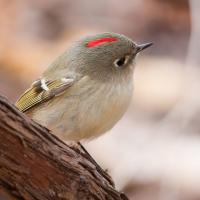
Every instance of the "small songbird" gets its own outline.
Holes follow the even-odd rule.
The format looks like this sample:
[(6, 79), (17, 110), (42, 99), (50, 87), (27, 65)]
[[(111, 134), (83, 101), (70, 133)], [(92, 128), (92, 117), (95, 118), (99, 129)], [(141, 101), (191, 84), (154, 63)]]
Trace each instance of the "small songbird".
[(75, 43), (64, 54), (57, 58), (31, 86), (17, 101), (16, 105), (20, 111), (24, 112), (34, 120), (48, 128), (56, 135), (62, 139), (78, 141), (84, 139), (90, 139), (98, 136), (104, 133), (113, 127), (126, 111), (131, 99), (133, 88), (133, 79), (134, 63), (136, 55), (141, 51), (152, 45), (152, 43), (148, 43), (139, 45), (134, 42), (130, 39), (122, 35), (114, 33), (102, 33), (91, 36), (88, 36)]

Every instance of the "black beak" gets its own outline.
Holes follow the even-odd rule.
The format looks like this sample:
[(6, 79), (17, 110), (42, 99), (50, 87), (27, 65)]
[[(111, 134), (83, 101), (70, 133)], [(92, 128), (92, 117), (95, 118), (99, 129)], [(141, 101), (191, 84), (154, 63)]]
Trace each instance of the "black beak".
[(136, 50), (137, 49), (136, 51), (138, 54), (141, 50), (142, 51), (147, 48), (153, 45), (153, 43), (151, 42), (149, 43), (141, 44), (136, 46)]

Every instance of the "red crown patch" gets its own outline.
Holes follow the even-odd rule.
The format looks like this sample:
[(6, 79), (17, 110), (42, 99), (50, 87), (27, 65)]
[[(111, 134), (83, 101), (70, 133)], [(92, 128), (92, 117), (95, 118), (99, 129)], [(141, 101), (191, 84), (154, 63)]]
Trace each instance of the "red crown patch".
[(116, 42), (117, 40), (117, 38), (110, 37), (108, 38), (102, 38), (90, 41), (87, 43), (87, 47), (90, 47), (88, 48), (93, 47), (106, 43), (111, 42)]

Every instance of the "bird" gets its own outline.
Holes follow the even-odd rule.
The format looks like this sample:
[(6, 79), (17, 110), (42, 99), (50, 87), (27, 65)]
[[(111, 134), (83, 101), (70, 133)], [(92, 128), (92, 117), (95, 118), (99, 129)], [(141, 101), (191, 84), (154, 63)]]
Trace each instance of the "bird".
[(97, 137), (105, 133), (109, 130), (119, 121), (126, 111), (131, 101), (133, 90), (133, 77), (135, 65), (135, 61), (138, 54), (145, 49), (151, 46), (153, 43), (138, 44), (131, 39), (121, 34), (107, 32), (86, 36), (75, 42), (61, 55), (55, 59), (36, 81), (31, 84), (30, 88), (23, 93), (16, 102), (16, 107), (38, 123), (46, 127), (62, 140), (73, 141), (78, 141), (92, 139)]

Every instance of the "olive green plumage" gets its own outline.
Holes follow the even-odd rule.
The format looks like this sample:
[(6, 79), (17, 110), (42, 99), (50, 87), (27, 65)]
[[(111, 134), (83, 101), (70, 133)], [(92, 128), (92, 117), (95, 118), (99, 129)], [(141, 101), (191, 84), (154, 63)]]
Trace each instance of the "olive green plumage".
[(64, 54), (59, 57), (47, 68), (39, 79), (33, 83), (31, 87), (20, 97), (16, 104), (19, 110), (26, 113), (36, 121), (47, 127), (53, 131), (53, 133), (64, 139), (71, 140), (78, 140), (92, 138), (100, 135), (113, 127), (116, 122), (122, 117), (128, 106), (132, 96), (133, 80), (134, 60), (137, 53), (151, 45), (151, 43), (142, 45), (138, 45), (128, 38), (122, 35), (114, 33), (104, 33), (86, 37), (74, 43)]

